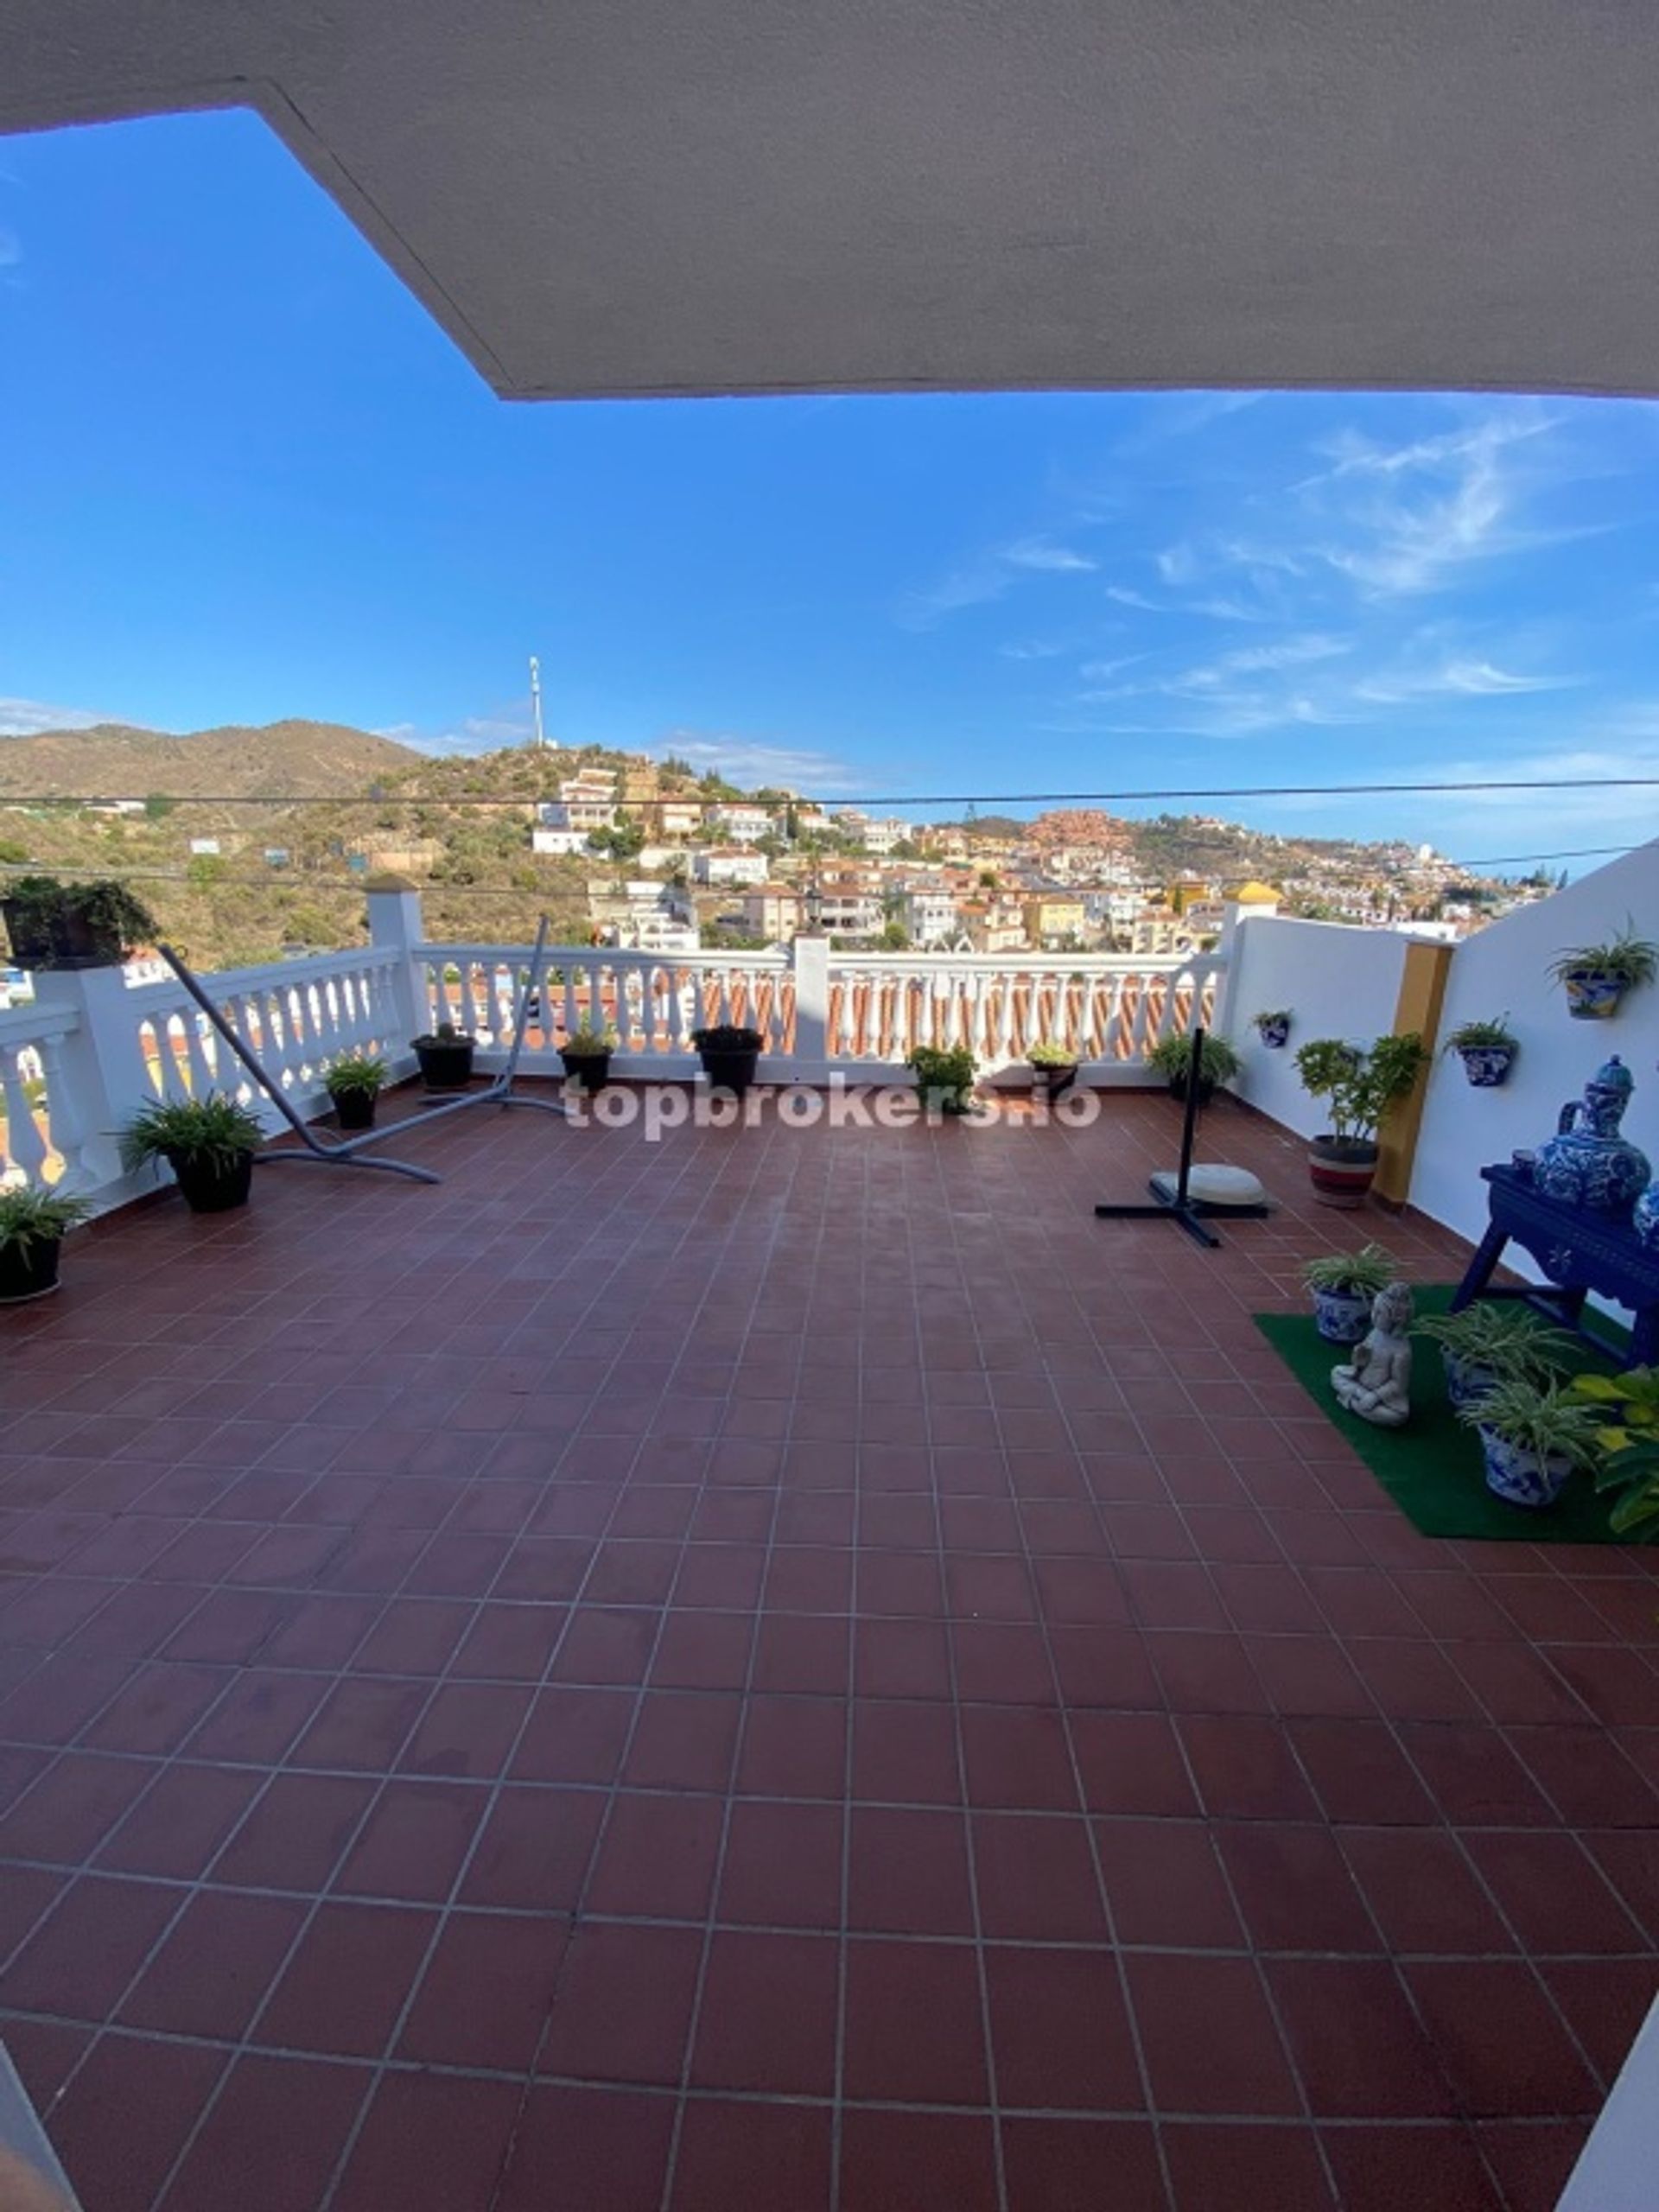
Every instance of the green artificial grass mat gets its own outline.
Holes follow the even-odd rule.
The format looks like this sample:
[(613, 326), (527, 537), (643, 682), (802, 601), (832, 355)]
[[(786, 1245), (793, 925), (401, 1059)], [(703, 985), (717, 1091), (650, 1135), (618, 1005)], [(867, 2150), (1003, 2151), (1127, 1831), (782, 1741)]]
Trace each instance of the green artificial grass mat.
[[(1344, 1350), (1320, 1338), (1312, 1313), (1265, 1313), (1252, 1317), (1285, 1364), (1339, 1431), (1347, 1436), (1381, 1486), (1419, 1531), (1427, 1536), (1580, 1544), (1615, 1544), (1632, 1541), (1615, 1535), (1607, 1522), (1611, 1500), (1597, 1497), (1592, 1475), (1575, 1470), (1553, 1506), (1534, 1509), (1513, 1505), (1495, 1496), (1485, 1485), (1482, 1450), (1477, 1432), (1458, 1421), (1447, 1401), (1440, 1347), (1430, 1340), (1414, 1338), (1411, 1421), (1402, 1429), (1378, 1428), (1341, 1409), (1330, 1390), (1329, 1372), (1345, 1357)], [(1446, 1311), (1454, 1293), (1451, 1286), (1414, 1287), (1416, 1318)], [(1612, 1363), (1580, 1345), (1567, 1363), (1576, 1371), (1614, 1371)]]

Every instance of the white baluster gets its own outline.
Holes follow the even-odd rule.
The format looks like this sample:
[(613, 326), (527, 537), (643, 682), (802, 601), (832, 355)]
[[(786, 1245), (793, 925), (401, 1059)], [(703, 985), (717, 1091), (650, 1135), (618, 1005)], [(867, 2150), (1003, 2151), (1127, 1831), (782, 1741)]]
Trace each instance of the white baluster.
[(82, 1124), (59, 1037), (54, 1035), (42, 1038), (38, 1052), (46, 1092), (46, 1109), (51, 1147), (63, 1160), (62, 1181), (68, 1188), (85, 1187), (92, 1180), (84, 1152), (90, 1134)]
[(26, 1086), (31, 1078), (25, 1070), (23, 1053), (31, 1048), (0, 1047), (0, 1102), (3, 1102), (6, 1137), (5, 1156), (0, 1159), (0, 1170), (8, 1179), (37, 1184), (44, 1180), (42, 1171), (50, 1149), (37, 1124), (35, 1109), (28, 1097)]

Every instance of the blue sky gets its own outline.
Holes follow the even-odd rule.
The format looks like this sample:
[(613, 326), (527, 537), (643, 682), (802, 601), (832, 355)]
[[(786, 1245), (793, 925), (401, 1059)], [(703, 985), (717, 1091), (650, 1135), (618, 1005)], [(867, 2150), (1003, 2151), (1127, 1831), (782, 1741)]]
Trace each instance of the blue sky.
[[(499, 403), (339, 213), (251, 116), (162, 119), (0, 143), (0, 729), (107, 717), (173, 729), (298, 715), (354, 722), (443, 751), (516, 741), (526, 731), (525, 656), (539, 652), (552, 734), (691, 758), (824, 792), (1020, 791), (1533, 775), (1659, 774), (1659, 415), (1646, 403), (1387, 395), (1028, 395), (518, 406)], [(1535, 796), (1217, 802), (1210, 810), (1274, 828), (1430, 838), (1459, 857), (1624, 842), (1659, 830), (1659, 794), (1583, 791)]]

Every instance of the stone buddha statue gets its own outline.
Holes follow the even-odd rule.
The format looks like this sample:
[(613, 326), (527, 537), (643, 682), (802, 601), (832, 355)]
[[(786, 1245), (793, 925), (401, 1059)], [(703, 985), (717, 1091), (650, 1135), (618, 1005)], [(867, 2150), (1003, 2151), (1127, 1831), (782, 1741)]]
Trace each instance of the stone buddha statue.
[(1332, 1370), (1331, 1384), (1338, 1402), (1348, 1411), (1377, 1426), (1403, 1426), (1410, 1414), (1409, 1388), (1413, 1355), (1408, 1332), (1413, 1313), (1413, 1298), (1409, 1286), (1396, 1281), (1381, 1291), (1372, 1303), (1372, 1328), (1354, 1350), (1351, 1361)]

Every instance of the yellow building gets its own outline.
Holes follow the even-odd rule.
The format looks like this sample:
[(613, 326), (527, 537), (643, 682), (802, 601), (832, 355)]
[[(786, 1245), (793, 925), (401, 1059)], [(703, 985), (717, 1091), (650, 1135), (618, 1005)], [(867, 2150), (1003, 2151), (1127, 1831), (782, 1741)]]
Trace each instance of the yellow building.
[(1078, 898), (1046, 894), (1027, 900), (1024, 906), (1024, 922), (1027, 937), (1033, 944), (1041, 945), (1048, 940), (1084, 934), (1087, 926), (1084, 903)]

